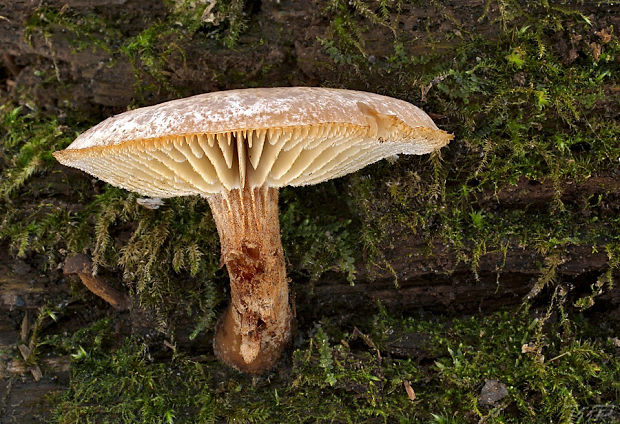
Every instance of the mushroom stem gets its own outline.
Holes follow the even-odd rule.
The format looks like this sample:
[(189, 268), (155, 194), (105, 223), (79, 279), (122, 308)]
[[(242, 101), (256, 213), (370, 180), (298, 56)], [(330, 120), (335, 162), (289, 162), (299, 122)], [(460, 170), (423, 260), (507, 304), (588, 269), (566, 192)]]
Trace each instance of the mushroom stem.
[(253, 374), (258, 374), (266, 371), (276, 364), (290, 340), (292, 315), (289, 303), (288, 285), (280, 233), (278, 210), (278, 188), (259, 187), (233, 190), (209, 196), (208, 199), (219, 234), (221, 246), (221, 262), (226, 265), (229, 274), (231, 291), (231, 303), (217, 324), (214, 345), (215, 354), (224, 362), (241, 371)]

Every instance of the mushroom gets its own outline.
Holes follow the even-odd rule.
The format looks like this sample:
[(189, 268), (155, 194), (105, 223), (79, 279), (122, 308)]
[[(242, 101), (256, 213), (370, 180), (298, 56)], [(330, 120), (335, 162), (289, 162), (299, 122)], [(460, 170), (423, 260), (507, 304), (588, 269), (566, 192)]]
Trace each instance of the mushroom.
[(175, 196), (194, 195), (205, 197), (210, 205), (221, 243), (221, 260), (229, 272), (231, 302), (215, 327), (214, 350), (219, 359), (239, 370), (251, 374), (263, 373), (275, 365), (290, 340), (292, 315), (278, 218), (278, 191), (280, 187), (315, 184), (353, 172), (380, 159), (399, 154), (425, 154), (440, 148), (451, 140), (452, 135), (438, 129), (429, 116), (418, 108), (404, 101), (371, 93), (337, 89), (305, 87), (247, 89), (208, 93), (126, 112), (106, 120), (80, 135), (66, 150), (55, 152), (54, 156), (62, 164), (78, 168), (111, 184), (146, 196), (164, 198)]

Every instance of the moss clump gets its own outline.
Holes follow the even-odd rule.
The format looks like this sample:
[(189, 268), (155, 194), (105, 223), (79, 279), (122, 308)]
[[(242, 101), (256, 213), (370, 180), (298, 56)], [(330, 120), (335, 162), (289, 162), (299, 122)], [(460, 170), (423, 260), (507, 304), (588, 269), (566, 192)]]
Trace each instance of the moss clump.
[[(34, 37), (41, 37), (51, 50), (54, 66), (58, 72), (53, 43), (54, 37), (62, 33), (70, 36), (69, 41), (77, 51), (88, 49), (99, 49), (111, 55), (108, 66), (115, 66), (115, 62), (120, 56), (129, 59), (135, 75), (134, 102), (136, 106), (145, 103), (145, 94), (164, 93), (177, 97), (183, 96), (184, 89), (173, 83), (171, 70), (175, 64), (185, 63), (187, 59), (185, 52), (187, 45), (194, 41), (205, 44), (213, 38), (218, 44), (209, 47), (219, 47), (234, 48), (241, 34), (247, 29), (247, 22), (253, 10), (253, 3), (242, 0), (195, 1), (181, 0), (166, 1), (167, 12), (163, 18), (148, 19), (147, 15), (140, 17), (137, 22), (128, 23), (126, 18), (122, 16), (106, 18), (103, 13), (86, 12), (68, 7), (56, 8), (46, 5), (39, 6), (27, 19), (25, 35), (28, 42), (32, 42)], [(57, 73), (58, 83), (60, 78)]]
[[(0, 204), (0, 239), (7, 240), (15, 256), (22, 257), (33, 251), (49, 255), (47, 263), (53, 264), (58, 255), (51, 247), (61, 243), (73, 244), (77, 240), (64, 237), (61, 229), (68, 226), (71, 220), (69, 211), (62, 202), (53, 201), (48, 197), (55, 192), (54, 182), (33, 184), (31, 180), (52, 167), (56, 161), (50, 154), (55, 150), (65, 147), (77, 134), (74, 122), (61, 123), (56, 117), (45, 117), (40, 114), (6, 102), (0, 108), (0, 170), (2, 177), (0, 184), (0, 195), (3, 200)], [(28, 196), (28, 201), (21, 200)]]
[[(375, 2), (332, 0), (315, 9), (330, 25), (317, 41), (326, 55), (324, 84), (380, 92), (418, 103), (457, 138), (441, 155), (380, 163), (332, 183), (281, 192), (283, 242), (295, 283), (302, 286), (334, 270), (353, 280), (356, 260), (390, 268), (383, 255), (396, 235), (413, 234), (430, 246), (439, 245), (476, 271), (483, 254), (518, 249), (543, 255), (540, 278), (533, 284), (530, 298), (546, 292), (553, 307), (539, 314), (527, 303), (518, 311), (473, 318), (454, 319), (396, 316), (384, 311), (366, 322), (336, 323), (324, 318), (315, 328), (301, 328), (291, 360), (266, 378), (251, 380), (224, 368), (211, 357), (165, 356), (139, 338), (117, 343), (108, 324), (72, 337), (49, 338), (38, 349), (75, 355), (71, 388), (58, 397), (57, 422), (207, 422), (212, 421), (282, 422), (288, 420), (338, 422), (585, 422), (592, 407), (618, 403), (620, 376), (613, 331), (564, 310), (571, 288), (556, 275), (568, 249), (580, 245), (607, 253), (608, 270), (593, 280), (591, 291), (576, 302), (579, 308), (588, 309), (599, 295), (612, 288), (620, 263), (620, 220), (617, 191), (601, 187), (584, 191), (567, 189), (600, 178), (617, 178), (620, 149), (615, 111), (619, 44), (603, 10), (607, 3), (489, 1), (473, 21), (487, 25), (487, 32), (473, 31), (451, 18), (452, 2), (385, 1)], [(7, 102), (0, 109), (0, 162), (1, 166), (0, 239), (12, 247), (12, 253), (52, 269), (72, 251), (93, 255), (100, 272), (122, 277), (141, 303), (157, 310), (157, 326), (166, 330), (174, 327), (174, 313), (192, 323), (193, 335), (212, 330), (217, 304), (227, 279), (218, 269), (219, 249), (206, 203), (197, 199), (174, 199), (153, 211), (138, 205), (136, 196), (56, 166), (49, 153), (63, 147), (89, 124), (69, 113), (65, 120)], [(228, 10), (237, 14), (215, 23), (199, 21), (208, 3), (170, 2), (165, 17), (148, 20), (132, 34), (111, 22), (70, 10), (43, 9), (31, 21), (30, 35), (52, 36), (61, 27), (75, 36), (77, 49), (94, 47), (130, 58), (137, 75), (146, 76), (155, 91), (180, 90), (167, 68), (185, 57), (189, 43), (217, 51), (227, 31), (241, 53), (252, 48), (237, 37), (246, 18), (239, 2), (217, 2), (213, 14)], [(486, 379), (497, 379), (507, 386), (508, 396), (490, 407), (481, 406), (478, 396)], [(551, 194), (536, 202), (520, 201), (513, 188), (551, 186)], [(399, 25), (408, 7), (432, 7), (433, 13), (410, 26)], [(237, 83), (249, 84), (246, 70), (232, 61), (225, 72)], [(417, 396), (412, 402), (403, 385), (408, 381)], [(380, 46), (365, 34), (382, 34)], [(401, 340), (419, 340), (407, 351)], [(384, 44), (386, 39), (393, 43), (386, 55)]]
[(34, 36), (42, 35), (47, 44), (51, 45), (54, 29), (71, 35), (71, 42), (77, 52), (88, 48), (95, 49), (100, 49), (108, 53), (114, 52), (113, 46), (122, 35), (118, 29), (109, 25), (105, 18), (95, 13), (77, 14), (68, 8), (57, 9), (42, 4), (31, 14), (26, 22), (25, 31), (26, 40), (31, 43)]
[[(343, 273), (350, 284), (354, 283), (356, 270), (354, 262), (356, 258), (355, 249), (358, 243), (358, 239), (352, 232), (356, 225), (353, 221), (344, 203), (334, 202), (341, 194), (334, 183), (322, 184), (321, 189), (309, 188), (283, 188), (281, 196), (280, 221), (283, 237), (283, 243), (288, 259), (294, 263), (295, 280), (308, 280), (312, 283), (316, 282), (327, 271), (337, 271)], [(326, 207), (317, 208), (318, 204)]]
[[(461, 261), (469, 263), (475, 272), (483, 254), (519, 247), (551, 256), (575, 245), (591, 245), (598, 249), (617, 250), (620, 221), (612, 213), (615, 195), (602, 190), (567, 200), (563, 195), (567, 185), (586, 182), (591, 176), (616, 173), (620, 148), (616, 140), (618, 125), (608, 112), (613, 100), (614, 75), (618, 75), (618, 43), (612, 29), (596, 27), (603, 5), (590, 7), (568, 4), (561, 6), (535, 1), (524, 7), (514, 2), (489, 2), (475, 22), (488, 22), (492, 30), (485, 37), (455, 22), (447, 3), (432, 2), (433, 13), (411, 30), (401, 24), (403, 14), (419, 2), (382, 1), (376, 6), (363, 1), (346, 2), (335, 0), (326, 3), (320, 13), (332, 17), (328, 29), (319, 39), (340, 76), (355, 85), (363, 82), (372, 89), (424, 104), (458, 137), (443, 153), (445, 163), (437, 156), (428, 159), (406, 158), (393, 165), (380, 164), (336, 184), (339, 190), (353, 192), (349, 210), (339, 210), (337, 223), (308, 217), (317, 215), (299, 194), (290, 194), (283, 220), (284, 237), (292, 259), (312, 280), (328, 269), (342, 269), (350, 282), (355, 274), (353, 253), (363, 246), (371, 261), (390, 268), (380, 255), (390, 234), (403, 228), (421, 234), (433, 234), (427, 242), (448, 244)], [(184, 60), (184, 44), (211, 25), (221, 30), (230, 21), (230, 32), (254, 6), (240, 2), (176, 2), (171, 3), (166, 18), (157, 22), (146, 22), (143, 29), (117, 43), (118, 51), (131, 58), (137, 72), (150, 72), (155, 89), (176, 90), (165, 70), (167, 61)], [(104, 35), (121, 29), (75, 13), (44, 8), (33, 18), (30, 33), (61, 27), (87, 42), (109, 39), (95, 34), (94, 28)], [(534, 208), (523, 205), (504, 207), (497, 199), (511, 186), (521, 182), (550, 184), (554, 191), (550, 201)], [(384, 33), (393, 43), (392, 55), (378, 55), (378, 45), (363, 36), (370, 31)], [(330, 255), (316, 251), (316, 237), (330, 247)], [(417, 31), (425, 33), (426, 52), (419, 53)], [(454, 52), (450, 62), (444, 60), (447, 46)], [(436, 32), (432, 28), (448, 24), (449, 30)], [(353, 65), (358, 72), (339, 72)], [(321, 194), (322, 187), (307, 192)]]
[(71, 253), (88, 253), (92, 255), (95, 267), (110, 272), (120, 271), (127, 283), (141, 303), (158, 311), (159, 327), (170, 329), (169, 320), (172, 313), (195, 316), (197, 331), (213, 326), (214, 307), (220, 300), (213, 283), (219, 278), (219, 250), (216, 232), (206, 202), (196, 198), (171, 199), (157, 211), (140, 206), (135, 195), (95, 182), (85, 175), (61, 170), (51, 155), (53, 151), (63, 149), (77, 134), (76, 117), (67, 118), (65, 124), (36, 112), (28, 112), (7, 102), (0, 110), (0, 118), (4, 124), (0, 130), (1, 192), (4, 201), (0, 203), (0, 238), (7, 242), (14, 255), (41, 263), (46, 270), (54, 269)]
[[(551, 323), (547, 315), (507, 312), (461, 319), (423, 319), (393, 315), (383, 310), (366, 322), (334, 326), (327, 319), (304, 332), (293, 355), (291, 369), (284, 365), (267, 377), (253, 379), (231, 371), (211, 358), (176, 355), (163, 361), (154, 359), (148, 346), (133, 338), (114, 344), (107, 326), (69, 339), (57, 338), (49, 341), (49, 346), (60, 346), (73, 356), (73, 376), (69, 390), (55, 398), (54, 422), (174, 422), (178, 423), (205, 422), (439, 422), (570, 422), (597, 405), (614, 405), (620, 398), (620, 365), (611, 338), (611, 330), (595, 326), (578, 316)], [(492, 405), (482, 405), (478, 396), (487, 379), (496, 379), (506, 386), (508, 395)], [(411, 399), (404, 386), (405, 382), (413, 389), (415, 399)]]
[[(612, 210), (617, 209), (617, 194), (602, 188), (598, 191), (566, 195), (566, 187), (585, 183), (594, 176), (614, 176), (618, 171), (620, 148), (616, 138), (620, 128), (609, 110), (614, 101), (613, 88), (619, 72), (617, 57), (620, 46), (614, 37), (604, 36), (611, 31), (601, 11), (594, 6), (585, 14), (578, 5), (553, 6), (546, 2), (528, 2), (527, 7), (513, 2), (489, 2), (476, 23), (490, 19), (494, 36), (484, 36), (455, 22), (445, 2), (432, 2), (436, 18), (427, 17), (427, 52), (420, 54), (419, 41), (398, 26), (401, 8), (412, 7), (404, 2), (381, 2), (382, 8), (372, 13), (360, 2), (332, 1), (327, 9), (336, 14), (322, 42), (336, 69), (351, 82), (362, 80), (373, 86), (385, 87), (388, 94), (397, 93), (430, 111), (457, 137), (439, 157), (403, 159), (395, 164), (378, 164), (349, 178), (354, 193), (351, 210), (356, 211), (361, 224), (361, 242), (379, 265), (385, 243), (398, 228), (422, 235), (430, 245), (442, 243), (475, 272), (482, 255), (517, 248), (532, 250), (546, 256), (559, 255), (571, 246), (584, 245), (615, 251), (620, 244), (620, 223)], [(540, 184), (553, 187), (548, 200), (534, 206), (512, 201), (507, 193), (517, 184)], [(378, 56), (355, 32), (373, 26), (393, 37), (393, 56)], [(362, 75), (343, 72), (347, 65), (354, 63)], [(451, 49), (450, 61), (445, 60), (447, 47)], [(433, 32), (438, 25), (449, 30)]]

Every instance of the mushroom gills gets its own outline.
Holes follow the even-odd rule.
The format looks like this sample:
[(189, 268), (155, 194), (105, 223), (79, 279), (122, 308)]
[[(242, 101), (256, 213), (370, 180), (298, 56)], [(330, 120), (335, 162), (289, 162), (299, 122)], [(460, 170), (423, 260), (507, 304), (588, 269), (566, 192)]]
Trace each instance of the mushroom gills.
[[(313, 184), (361, 168), (372, 161), (393, 151), (397, 153), (403, 149), (402, 143), (393, 141), (377, 144), (376, 136), (383, 136), (389, 139), (393, 135), (380, 128), (385, 121), (393, 117), (370, 114), (368, 118), (369, 126), (334, 123), (326, 123), (296, 127), (239, 130), (215, 133), (181, 135), (145, 141), (117, 149), (98, 165), (86, 158), (81, 159), (83, 169), (91, 171), (96, 175), (107, 175), (106, 181), (143, 194), (167, 197), (180, 193), (185, 195), (218, 193), (223, 189), (230, 190), (246, 187), (259, 187), (265, 184), (272, 187)], [(362, 157), (353, 158), (361, 149)]]

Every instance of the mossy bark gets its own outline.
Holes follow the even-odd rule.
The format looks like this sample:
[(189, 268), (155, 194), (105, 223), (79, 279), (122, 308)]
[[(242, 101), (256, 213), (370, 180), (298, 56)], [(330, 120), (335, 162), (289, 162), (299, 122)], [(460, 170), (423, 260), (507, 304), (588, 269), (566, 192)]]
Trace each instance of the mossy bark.
[[(0, 3), (0, 96), (23, 106), (20, 116), (34, 109), (49, 118), (49, 131), (71, 139), (87, 125), (136, 105), (145, 105), (193, 94), (240, 87), (290, 85), (345, 87), (383, 93), (421, 105), (440, 126), (458, 135), (443, 155), (445, 165), (434, 173), (435, 180), (447, 179), (446, 210), (460, 209), (448, 221), (423, 210), (425, 199), (438, 203), (437, 197), (425, 196), (419, 201), (398, 202), (399, 194), (429, 191), (416, 180), (428, 175), (428, 163), (389, 166), (391, 177), (376, 184), (386, 198), (369, 197), (366, 224), (383, 219), (389, 228), (375, 241), (380, 255), (374, 266), (363, 249), (351, 248), (357, 261), (355, 286), (350, 286), (333, 261), (311, 289), (303, 263), (286, 243), (290, 273), (295, 273), (300, 340), (313, 334), (317, 320), (326, 317), (347, 331), (376, 310), (377, 300), (389, 310), (482, 314), (521, 302), (544, 272), (547, 255), (560, 255), (554, 280), (570, 291), (571, 299), (594, 292), (610, 268), (618, 279), (615, 251), (620, 194), (614, 128), (602, 124), (617, 122), (617, 21), (616, 6), (610, 3), (453, 1), (388, 3), (389, 18), (383, 19), (373, 2), (319, 1), (246, 2), (255, 6), (243, 13), (249, 22), (233, 50), (212, 37), (229, 29), (228, 21), (212, 25), (201, 20), (202, 10), (193, 22), (203, 28), (197, 33), (173, 15), (173, 1), (80, 0), (33, 2), (17, 1)], [(20, 236), (1, 240), (0, 269), (0, 371), (19, 335), (26, 314), (47, 304), (68, 305), (66, 314), (46, 332), (71, 332), (110, 313), (108, 304), (75, 300), (66, 279), (46, 264), (67, 246), (41, 237), (62, 231), (28, 232), (34, 219), (38, 226), (51, 206), (70, 211), (71, 229), (78, 223), (90, 229), (94, 215), (75, 215), (86, 208), (101, 210), (109, 204), (91, 205), (103, 186), (76, 172), (49, 164), (32, 174), (25, 188), (3, 203), (8, 224), (20, 229)], [(191, 341), (189, 335), (197, 326), (196, 301), (202, 275), (188, 288), (192, 275), (180, 260), (181, 275), (168, 271), (179, 298), (159, 295), (163, 305), (173, 303), (179, 312), (173, 320), (154, 312), (144, 317), (132, 310), (131, 320), (123, 320), (136, 334), (158, 334), (157, 324), (167, 320), (173, 331), (165, 335), (180, 352), (210, 355), (206, 339), (211, 322)], [(503, 250), (494, 245), (480, 251), (475, 266), (455, 253), (453, 241), (429, 240), (414, 212), (428, 216), (426, 228), (434, 233), (458, 221), (457, 230), (477, 218), (481, 232), (494, 233), (497, 224), (513, 215), (533, 225), (509, 227), (501, 236)], [(0, 394), (0, 415), (21, 422), (35, 422), (31, 400), (67, 384), (67, 374), (46, 387), (14, 379), (1, 381)], [(27, 142), (52, 139), (19, 120), (6, 130), (17, 144), (4, 150), (4, 175), (14, 179), (29, 162), (14, 159)], [(605, 325), (620, 317), (618, 284), (596, 296), (596, 307)], [(324, 203), (306, 201), (307, 191), (292, 202), (291, 212), (313, 220), (318, 216), (300, 210), (315, 203), (327, 218), (307, 225), (316, 238), (329, 232), (320, 222), (330, 221)], [(110, 224), (110, 245), (122, 249), (138, 223), (120, 219)], [(349, 180), (334, 184), (354, 206), (343, 217), (355, 221), (365, 214)], [(399, 209), (410, 215), (415, 233), (384, 219), (385, 212)], [(166, 243), (156, 256), (163, 269), (171, 267), (166, 258), (180, 250)], [(203, 242), (195, 252), (203, 267), (211, 249)], [(461, 252), (472, 252), (481, 243), (464, 236)], [(554, 231), (573, 217), (578, 226), (574, 233)], [(169, 202), (152, 216), (185, 209), (177, 203)], [(122, 269), (100, 267), (113, 281), (122, 279)], [(179, 218), (179, 226), (164, 227), (174, 236), (191, 226)], [(540, 154), (548, 163), (537, 171), (530, 160)], [(357, 380), (341, 381), (333, 387), (357, 388)], [(387, 174), (385, 165), (363, 172), (367, 175)], [(24, 258), (7, 256), (24, 242)], [(83, 128), (76, 126), (70, 115), (78, 110)], [(151, 345), (169, 353), (160, 336)], [(92, 248), (91, 234), (85, 234), (84, 249)], [(574, 175), (567, 171), (573, 162), (580, 168)], [(212, 398), (223, 397), (219, 384)], [(135, 276), (135, 268), (125, 267), (126, 274)], [(190, 230), (175, 243), (185, 243)], [(596, 158), (614, 156), (606, 164)], [(456, 191), (469, 193), (454, 200)], [(232, 312), (219, 325), (232, 321)], [(323, 185), (313, 193), (331, 190)], [(550, 252), (548, 240), (558, 243)], [(237, 391), (229, 399), (243, 399)], [(306, 390), (290, 389), (307, 397)], [(560, 364), (568, 355), (550, 363)]]

